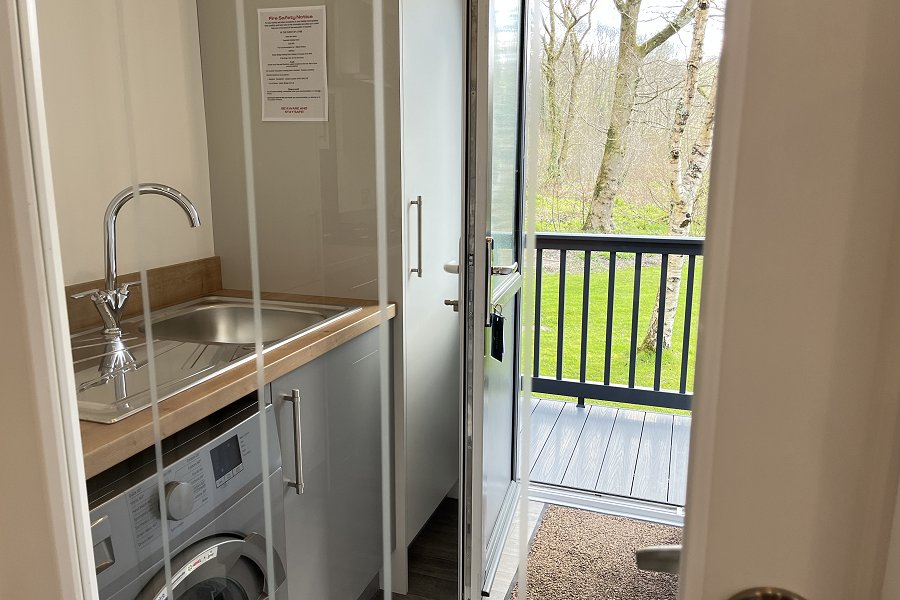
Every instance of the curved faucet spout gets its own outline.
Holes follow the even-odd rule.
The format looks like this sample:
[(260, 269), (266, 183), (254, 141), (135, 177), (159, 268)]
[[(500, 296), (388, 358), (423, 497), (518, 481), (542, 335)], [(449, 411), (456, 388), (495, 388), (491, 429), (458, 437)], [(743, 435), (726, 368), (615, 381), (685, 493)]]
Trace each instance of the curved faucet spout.
[[(106, 269), (105, 274), (105, 285), (107, 290), (116, 290), (117, 286), (116, 251), (116, 219), (119, 211), (134, 196), (135, 188), (131, 186), (124, 189), (115, 196), (107, 207), (104, 219), (104, 240)], [(179, 205), (187, 215), (192, 228), (200, 227), (200, 221), (196, 209), (188, 198), (178, 190), (164, 184), (154, 183), (142, 183), (137, 186), (137, 194), (142, 195), (159, 195), (170, 199)]]

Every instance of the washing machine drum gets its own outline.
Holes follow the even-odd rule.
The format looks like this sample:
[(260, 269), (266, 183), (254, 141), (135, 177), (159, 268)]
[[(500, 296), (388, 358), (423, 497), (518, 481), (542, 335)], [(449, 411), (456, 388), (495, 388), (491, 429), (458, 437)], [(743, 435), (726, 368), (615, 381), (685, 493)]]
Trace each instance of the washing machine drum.
[[(233, 535), (221, 535), (205, 539), (191, 545), (178, 554), (172, 561), (172, 591), (174, 600), (266, 600), (281, 586), (285, 578), (283, 565), (276, 553), (273, 557), (275, 582), (268, 582), (267, 576), (265, 539), (258, 534), (252, 533), (245, 537)], [(165, 570), (161, 569), (147, 584), (135, 600), (170, 600), (167, 594)]]

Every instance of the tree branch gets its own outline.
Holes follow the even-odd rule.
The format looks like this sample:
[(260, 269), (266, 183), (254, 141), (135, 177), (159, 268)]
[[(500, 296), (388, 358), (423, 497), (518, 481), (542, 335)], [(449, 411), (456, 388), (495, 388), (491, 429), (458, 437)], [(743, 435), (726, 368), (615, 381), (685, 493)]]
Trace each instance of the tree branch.
[(697, 0), (686, 0), (684, 5), (671, 23), (669, 23), (654, 35), (643, 43), (638, 45), (637, 49), (641, 56), (644, 57), (651, 52), (656, 49), (693, 19), (696, 9)]

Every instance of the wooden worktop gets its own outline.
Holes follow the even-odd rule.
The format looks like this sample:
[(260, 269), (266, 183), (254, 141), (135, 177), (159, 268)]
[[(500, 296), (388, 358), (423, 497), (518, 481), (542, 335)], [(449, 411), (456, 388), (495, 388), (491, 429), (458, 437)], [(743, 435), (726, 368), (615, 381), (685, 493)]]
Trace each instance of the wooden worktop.
[[(265, 353), (264, 377), (266, 384), (319, 357), (338, 346), (376, 327), (381, 321), (378, 306), (371, 302), (347, 299), (277, 293), (262, 293), (264, 300), (303, 302), (347, 306), (362, 306), (361, 310), (341, 318), (294, 341)], [(250, 361), (173, 396), (158, 404), (160, 435), (166, 437), (200, 420), (257, 389), (256, 361)], [(82, 446), (86, 476), (91, 477), (153, 445), (154, 437), (151, 411), (149, 407), (116, 423), (108, 424), (81, 421)], [(218, 290), (209, 295), (249, 298), (250, 292), (237, 290)], [(387, 318), (393, 318), (396, 312), (392, 303), (388, 308)]]

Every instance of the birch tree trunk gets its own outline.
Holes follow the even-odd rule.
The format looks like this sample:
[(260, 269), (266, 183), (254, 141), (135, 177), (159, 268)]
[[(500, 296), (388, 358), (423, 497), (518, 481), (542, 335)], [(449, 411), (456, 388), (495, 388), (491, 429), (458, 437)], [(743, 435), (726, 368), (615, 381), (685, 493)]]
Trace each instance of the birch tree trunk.
[[(716, 105), (716, 82), (713, 83), (700, 132), (693, 146), (684, 171), (681, 153), (682, 140), (696, 92), (700, 65), (703, 55), (703, 39), (708, 18), (708, 2), (701, 2), (697, 13), (691, 48), (687, 62), (687, 73), (682, 96), (677, 105), (670, 137), (670, 153), (669, 158), (670, 176), (669, 185), (670, 207), (668, 234), (675, 236), (688, 236), (693, 218), (694, 206), (704, 174), (708, 165), (711, 146)], [(684, 255), (670, 255), (666, 276), (666, 303), (664, 309), (663, 333), (662, 340), (664, 348), (671, 348), (673, 327), (679, 301)], [(659, 292), (657, 296), (647, 333), (641, 345), (642, 350), (656, 351), (659, 322)]]
[(616, 230), (612, 212), (616, 195), (620, 190), (625, 168), (625, 137), (633, 112), (640, 75), (640, 68), (645, 57), (683, 27), (693, 17), (697, 0), (687, 0), (673, 21), (643, 43), (637, 43), (637, 28), (642, 0), (613, 0), (620, 15), (620, 36), (613, 101), (603, 154), (592, 196), (591, 206), (584, 229), (610, 233)]

